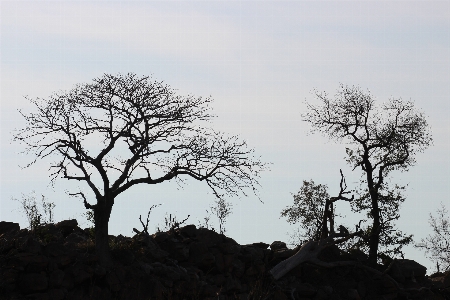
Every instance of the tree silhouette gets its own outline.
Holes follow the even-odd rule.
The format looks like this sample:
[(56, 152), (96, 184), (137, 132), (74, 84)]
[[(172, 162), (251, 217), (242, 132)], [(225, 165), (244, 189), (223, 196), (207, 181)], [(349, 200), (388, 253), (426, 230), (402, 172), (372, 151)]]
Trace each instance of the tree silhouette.
[(303, 115), (304, 120), (310, 123), (313, 131), (319, 131), (331, 139), (351, 144), (346, 148), (347, 160), (355, 169), (359, 167), (363, 170), (365, 186), (370, 197), (370, 213), (373, 220), (369, 235), (369, 261), (372, 265), (376, 264), (381, 229), (380, 209), (380, 191), (385, 183), (386, 177), (394, 170), (406, 171), (411, 166), (415, 164), (414, 154), (421, 152), (429, 146), (432, 140), (428, 125), (424, 115), (415, 109), (413, 103), (399, 99), (392, 99), (380, 106), (375, 106), (375, 101), (369, 92), (365, 93), (359, 87), (342, 86), (335, 96), (331, 98), (325, 93), (316, 92), (315, 94), (321, 104), (317, 106), (307, 104), (307, 113)]
[[(326, 185), (317, 184), (312, 180), (308, 181), (303, 181), (303, 184), (298, 193), (294, 194), (293, 197), (294, 202), (292, 206), (287, 207), (281, 211), (281, 217), (287, 217), (287, 222), (291, 224), (299, 223), (302, 231), (299, 235), (298, 243), (301, 244), (308, 240), (312, 240), (316, 241), (321, 238), (324, 212), (326, 201), (330, 199)], [(334, 219), (334, 212), (332, 212)]]
[(436, 271), (438, 272), (442, 271), (446, 272), (450, 270), (450, 220), (449, 213), (446, 207), (441, 202), (441, 207), (437, 211), (437, 216), (435, 216), (430, 213), (429, 218), (429, 224), (432, 228), (432, 234), (428, 235), (425, 239), (421, 239), (421, 242), (415, 245), (415, 247), (424, 250), (427, 257), (436, 263)]
[(26, 144), (26, 152), (32, 152), (36, 157), (30, 164), (49, 156), (56, 156), (57, 160), (52, 165), (52, 182), (59, 177), (86, 183), (95, 195), (95, 204), (91, 204), (83, 192), (71, 193), (83, 197), (85, 207), (94, 211), (96, 253), (105, 265), (110, 261), (108, 243), (108, 224), (114, 201), (119, 194), (138, 184), (157, 184), (175, 179), (182, 180), (187, 177), (206, 182), (215, 196), (221, 198), (227, 195), (245, 194), (246, 187), (256, 191), (260, 172), (267, 167), (259, 158), (255, 158), (253, 149), (248, 149), (246, 143), (235, 136), (228, 137), (223, 134), (203, 126), (212, 117), (209, 112), (210, 98), (177, 95), (173, 89), (161, 82), (153, 81), (148, 77), (139, 77), (134, 74), (120, 75), (105, 75), (99, 78), (94, 79), (92, 83), (80, 84), (68, 92), (56, 93), (47, 99), (27, 99), (36, 105), (37, 112), (26, 114), (21, 112), (28, 125), (16, 133), (15, 139)]

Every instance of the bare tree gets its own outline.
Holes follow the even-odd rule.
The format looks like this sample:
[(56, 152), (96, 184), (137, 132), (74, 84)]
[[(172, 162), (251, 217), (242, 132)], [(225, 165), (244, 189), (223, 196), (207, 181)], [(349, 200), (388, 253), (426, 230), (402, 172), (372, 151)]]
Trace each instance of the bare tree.
[(432, 261), (436, 263), (436, 271), (439, 272), (442, 270), (446, 272), (446, 271), (450, 270), (450, 219), (448, 211), (445, 206), (441, 202), (441, 207), (437, 211), (437, 216), (435, 217), (430, 212), (429, 223), (432, 228), (433, 234), (428, 236), (415, 246), (420, 249), (423, 249), (428, 256)]
[(364, 173), (366, 189), (370, 197), (370, 213), (373, 221), (369, 235), (369, 261), (372, 265), (376, 264), (381, 230), (380, 207), (380, 190), (391, 171), (398, 170), (405, 171), (415, 163), (414, 155), (425, 150), (432, 141), (427, 122), (423, 113), (415, 109), (413, 103), (399, 99), (392, 99), (380, 106), (375, 106), (375, 101), (369, 92), (365, 93), (358, 87), (341, 86), (335, 97), (331, 98), (325, 93), (316, 92), (316, 97), (321, 103), (318, 107), (307, 103), (308, 111), (303, 115), (304, 121), (311, 123), (312, 131), (318, 131), (332, 139), (351, 144), (346, 150), (347, 154), (347, 160), (354, 168), (361, 167)]
[(54, 223), (54, 211), (55, 205), (53, 202), (49, 202), (45, 200), (45, 196), (41, 194), (41, 208), (39, 208), (34, 190), (31, 194), (27, 195), (22, 193), (22, 198), (21, 200), (14, 198), (11, 199), (20, 203), (22, 210), (25, 214), (27, 218), (29, 223), (29, 227), (31, 231), (34, 231), (42, 224)]
[(216, 216), (219, 220), (219, 233), (224, 235), (226, 231), (225, 224), (227, 220), (227, 217), (231, 214), (232, 210), (232, 204), (228, 202), (226, 202), (222, 197), (221, 199), (217, 199), (215, 202), (215, 206), (211, 206), (210, 208), (211, 210)]
[(168, 85), (152, 80), (148, 77), (139, 77), (134, 74), (120, 75), (110, 75), (106, 74), (102, 77), (94, 79), (92, 83), (80, 84), (69, 92), (57, 93), (46, 99), (28, 99), (37, 107), (37, 112), (26, 114), (21, 112), (27, 122), (27, 126), (16, 133), (15, 139), (27, 145), (26, 152), (32, 152), (36, 157), (35, 161), (52, 155), (58, 158), (51, 167), (53, 181), (58, 177), (86, 183), (95, 196), (95, 204), (89, 203), (83, 191), (71, 194), (83, 197), (85, 207), (94, 211), (96, 252), (104, 264), (109, 263), (108, 232), (108, 223), (113, 205), (117, 196), (131, 187), (140, 184), (157, 184), (175, 179), (182, 180), (187, 177), (206, 182), (216, 197), (245, 193), (245, 188), (256, 189), (260, 172), (266, 168), (266, 164), (254, 157), (253, 150), (247, 148), (246, 143), (234, 136), (228, 137), (202, 125), (212, 117), (209, 112), (210, 98), (177, 95)]

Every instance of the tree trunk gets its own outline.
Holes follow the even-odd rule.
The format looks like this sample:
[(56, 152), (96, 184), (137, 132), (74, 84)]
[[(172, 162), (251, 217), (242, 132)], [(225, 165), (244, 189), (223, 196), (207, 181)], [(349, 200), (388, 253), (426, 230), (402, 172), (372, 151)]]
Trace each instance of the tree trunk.
[(95, 232), (95, 248), (100, 264), (104, 266), (108, 266), (111, 262), (111, 258), (109, 248), (109, 236), (108, 225), (111, 212), (112, 208), (113, 200), (104, 198), (99, 200), (94, 210)]
[(371, 213), (373, 220), (372, 229), (369, 238), (369, 253), (368, 262), (370, 266), (374, 267), (377, 263), (377, 259), (379, 243), (380, 231), (380, 215), (378, 203), (378, 191), (371, 191), (370, 194), (372, 202), (372, 206)]

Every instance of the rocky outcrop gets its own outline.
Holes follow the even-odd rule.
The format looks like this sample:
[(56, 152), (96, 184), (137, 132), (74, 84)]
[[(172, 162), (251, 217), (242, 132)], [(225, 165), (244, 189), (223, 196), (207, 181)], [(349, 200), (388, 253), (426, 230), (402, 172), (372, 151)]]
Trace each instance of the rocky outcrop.
[(426, 277), (424, 267), (411, 260), (397, 260), (384, 275), (382, 265), (378, 273), (372, 273), (365, 268), (360, 254), (340, 253), (338, 248), (326, 249), (318, 257), (325, 262), (352, 261), (356, 264), (327, 268), (306, 263), (298, 266), (275, 282), (268, 271), (281, 261), (295, 254), (298, 249), (288, 249), (285, 243), (278, 241), (271, 244), (259, 243), (240, 245), (230, 238), (210, 230), (189, 225), (169, 232), (159, 232), (153, 235), (139, 234), (132, 237), (110, 236), (110, 245), (114, 263), (112, 267), (106, 269), (100, 265), (94, 251), (91, 229), (79, 229), (76, 220), (69, 220), (54, 224), (43, 225), (34, 232), (22, 229), (16, 223), (0, 222), (0, 299), (46, 299), (50, 300), (69, 299), (280, 299), (383, 299), (446, 299), (450, 284), (449, 273)]

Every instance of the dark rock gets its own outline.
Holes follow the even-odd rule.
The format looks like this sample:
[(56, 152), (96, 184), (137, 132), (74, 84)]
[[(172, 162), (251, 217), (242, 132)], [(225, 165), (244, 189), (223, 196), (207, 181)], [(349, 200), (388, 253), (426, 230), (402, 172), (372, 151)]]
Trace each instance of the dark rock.
[(232, 273), (235, 277), (240, 278), (244, 275), (245, 269), (245, 264), (241, 261), (237, 259), (233, 261), (232, 266)]
[(406, 259), (399, 259), (394, 261), (392, 266), (388, 273), (392, 278), (401, 283), (403, 283), (407, 280), (415, 280), (416, 278), (425, 277), (427, 268), (412, 260)]
[(263, 249), (267, 249), (269, 246), (269, 244), (260, 242), (256, 243), (252, 243), (251, 246), (252, 246)]
[(49, 285), (50, 287), (59, 288), (61, 285), (63, 281), (65, 275), (64, 271), (57, 269), (50, 273), (49, 278)]
[[(153, 238), (147, 235), (143, 235), (139, 236), (136, 236), (136, 242), (145, 246), (147, 250), (147, 254), (154, 260), (159, 261), (165, 260), (164, 259), (169, 256), (169, 253), (163, 250), (155, 243)], [(164, 236), (168, 238), (168, 235)], [(161, 239), (165, 241), (165, 238)], [(165, 235), (161, 235), (159, 236), (163, 236)]]
[[(366, 255), (361, 252), (341, 253), (338, 247), (330, 246), (319, 254), (321, 260), (332, 262), (344, 260), (355, 264), (328, 268), (309, 263), (300, 264), (276, 282), (268, 272), (276, 263), (293, 255), (299, 248), (288, 250), (283, 242), (272, 242), (271, 250), (267, 249), (268, 244), (262, 243), (241, 246), (232, 239), (210, 230), (189, 225), (166, 233), (158, 233), (152, 236), (141, 233), (132, 238), (121, 236), (110, 236), (112, 247), (112, 264), (106, 267), (100, 266), (92, 242), (84, 231), (80, 230), (74, 222), (64, 221), (58, 226), (51, 224), (44, 225), (45, 242), (37, 233), (23, 230), (0, 237), (0, 295), (8, 293), (7, 299), (46, 299), (50, 300), (69, 299), (137, 299), (283, 299), (395, 299), (401, 297), (405, 299), (450, 299), (445, 289), (450, 286), (450, 273), (440, 274), (427, 278), (423, 267), (412, 261), (404, 260), (395, 263), (389, 271), (398, 281), (394, 281), (388, 276), (381, 276), (364, 264)], [(398, 286), (405, 288), (407, 292), (399, 290)], [(34, 253), (22, 251), (32, 249)]]
[(73, 246), (81, 242), (83, 242), (87, 240), (87, 238), (74, 232), (73, 232), (66, 236), (65, 241), (65, 245), (68, 246)]
[(195, 225), (188, 225), (183, 227), (182, 227), (178, 229), (178, 232), (182, 235), (187, 237), (192, 238), (196, 236), (196, 233), (197, 229)]
[(28, 273), (24, 274), (21, 280), (21, 287), (24, 291), (31, 292), (43, 291), (47, 289), (48, 285), (48, 281), (47, 276), (43, 273)]
[(103, 266), (99, 265), (96, 265), (94, 269), (94, 272), (95, 276), (100, 277), (100, 278), (106, 275), (106, 270)]
[(0, 237), (5, 233), (16, 232), (20, 230), (20, 227), (18, 223), (1, 221), (0, 224)]
[(118, 276), (115, 272), (111, 272), (106, 275), (106, 282), (109, 288), (112, 292), (116, 292), (120, 290), (121, 288), (121, 281)]
[(348, 289), (347, 293), (348, 299), (353, 300), (360, 300), (361, 298), (357, 290), (355, 289)]
[(237, 255), (241, 250), (241, 245), (240, 245), (236, 243), (225, 243), (227, 244), (223, 244), (222, 250), (224, 254), (228, 254)]
[(50, 289), (48, 292), (49, 300), (60, 300), (65, 299), (66, 293), (67, 295), (67, 290), (63, 289)]
[(26, 268), (27, 272), (37, 273), (45, 270), (48, 264), (49, 260), (46, 256), (42, 255), (24, 255), (26, 256), (22, 256), (18, 257), (18, 260), (24, 265), (26, 265)]
[(75, 230), (78, 226), (77, 220), (75, 219), (71, 219), (73, 220), (65, 220), (55, 224), (55, 226), (63, 235), (65, 237), (67, 236)]
[(92, 277), (93, 273), (93, 269), (90, 268), (90, 267), (78, 264), (77, 265), (66, 269), (66, 272), (71, 272), (74, 283), (75, 284), (79, 284), (84, 282), (88, 280)]
[(342, 255), (346, 260), (351, 260), (358, 261), (362, 262), (367, 261), (368, 257), (369, 256), (359, 249), (351, 249), (348, 251), (349, 252)]
[(400, 259), (395, 262), (400, 269), (404, 277), (408, 279), (412, 278), (425, 277), (427, 268), (424, 266), (418, 263), (413, 260), (405, 259)]
[(276, 251), (275, 251), (273, 255), (273, 259), (279, 261), (285, 260), (286, 259), (290, 257), (295, 254), (295, 251), (292, 249), (280, 249)]
[(108, 289), (104, 288), (103, 289), (100, 287), (95, 285), (91, 287), (89, 293), (89, 299), (102, 300), (107, 300), (112, 299), (112, 297), (111, 293)]
[(248, 246), (243, 246), (241, 249), (241, 253), (242, 253), (244, 257), (246, 262), (264, 261), (264, 253), (263, 249), (247, 245)]
[(205, 243), (208, 248), (213, 247), (215, 247), (223, 243), (224, 240), (226, 240), (224, 236), (205, 228), (199, 228), (197, 231), (197, 240), (202, 242)]
[(39, 241), (38, 241), (32, 236), (28, 236), (21, 238), (19, 241), (19, 248), (22, 252), (26, 252), (35, 254), (42, 253), (42, 246)]
[(295, 290), (296, 294), (300, 297), (311, 297), (315, 295), (317, 291), (317, 288), (316, 288), (312, 285), (308, 283), (298, 283), (296, 286)]
[(67, 252), (67, 251), (66, 247), (62, 244), (57, 242), (50, 242), (52, 243), (48, 243), (44, 248), (44, 253), (49, 256), (54, 257), (60, 256)]
[(270, 246), (271, 250), (274, 251), (282, 249), (287, 249), (286, 243), (279, 241), (274, 241)]
[(335, 245), (331, 245), (325, 248), (319, 253), (318, 258), (320, 260), (327, 262), (337, 261), (340, 260), (340, 249)]
[(159, 244), (160, 243), (164, 242), (165, 241), (170, 237), (169, 234), (170, 233), (164, 232), (158, 232), (153, 235), (153, 237), (154, 241)]

